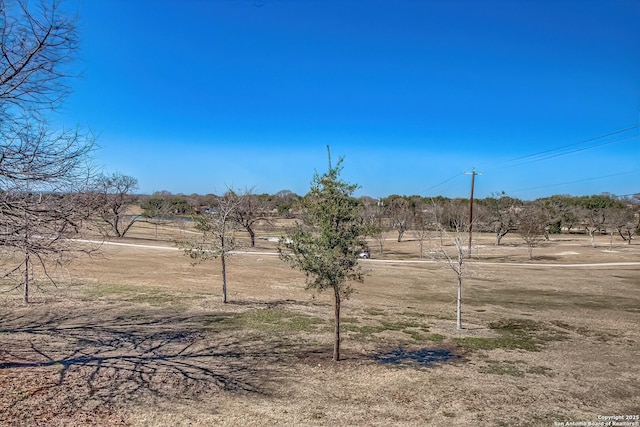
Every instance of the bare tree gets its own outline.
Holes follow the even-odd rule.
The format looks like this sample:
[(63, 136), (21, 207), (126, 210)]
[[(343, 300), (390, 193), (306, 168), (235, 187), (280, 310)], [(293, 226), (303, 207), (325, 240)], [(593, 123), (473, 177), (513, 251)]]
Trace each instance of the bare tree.
[(429, 202), (428, 213), (433, 220), (433, 224), (434, 228), (438, 233), (440, 246), (444, 246), (444, 236), (442, 232), (443, 228), (447, 229), (444, 224), (446, 223), (445, 218), (445, 207), (449, 201), (441, 197), (430, 197)]
[(24, 301), (29, 303), (29, 287), (33, 274), (33, 263), (39, 263), (46, 276), (53, 280), (48, 273), (47, 265), (53, 262), (60, 265), (71, 259), (70, 254), (79, 248), (67, 239), (79, 233), (80, 222), (90, 214), (84, 193), (91, 175), (91, 169), (87, 161), (92, 143), (75, 132), (54, 132), (47, 130), (44, 121), (38, 121), (36, 127), (25, 121), (20, 133), (10, 133), (13, 139), (4, 139), (0, 147), (0, 239), (3, 251), (8, 251), (21, 260), (17, 266), (11, 267), (5, 275), (14, 275), (19, 272), (24, 290)]
[(18, 260), (17, 265), (9, 266), (4, 277), (17, 275), (24, 288), (23, 299), (29, 303), (29, 287), (32, 282), (35, 264), (39, 264), (47, 277), (51, 279), (49, 267), (52, 263), (60, 264), (70, 259), (69, 254), (77, 249), (67, 238), (78, 234), (79, 224), (87, 213), (85, 191), (91, 175), (89, 160), (93, 139), (77, 130), (52, 130), (47, 120), (47, 113), (58, 108), (70, 90), (69, 80), (73, 75), (68, 66), (76, 57), (78, 39), (74, 20), (61, 9), (57, 1), (41, 1), (33, 8), (26, 0), (0, 1), (0, 250), (11, 253), (9, 259)]
[(268, 195), (257, 195), (253, 193), (253, 188), (249, 188), (241, 192), (237, 195), (238, 199), (238, 203), (237, 207), (232, 214), (232, 219), (237, 222), (240, 226), (246, 230), (250, 237), (250, 246), (255, 248), (255, 225), (260, 222), (268, 222), (269, 218), (269, 212), (273, 206)]
[(0, 121), (4, 127), (6, 123), (22, 120), (18, 111), (28, 111), (30, 116), (44, 110), (53, 110), (61, 106), (62, 101), (70, 92), (69, 78), (74, 77), (68, 66), (76, 60), (78, 48), (78, 38), (75, 19), (67, 14), (60, 6), (60, 2), (55, 0), (40, 0), (37, 7), (31, 7), (28, 0), (0, 0)]
[(411, 224), (412, 214), (410, 206), (410, 201), (405, 197), (396, 195), (392, 195), (385, 199), (385, 209), (391, 222), (392, 227), (397, 230), (398, 236), (397, 241), (401, 242), (404, 234)]
[(517, 231), (518, 234), (523, 240), (527, 246), (529, 254), (529, 259), (533, 261), (533, 248), (537, 246), (545, 237), (546, 217), (539, 207), (533, 204), (529, 204), (520, 212)]
[(62, 267), (72, 260), (76, 253), (92, 251), (91, 247), (81, 248), (70, 239), (77, 236), (80, 230), (80, 222), (87, 216), (89, 211), (80, 209), (82, 202), (78, 194), (34, 193), (12, 193), (2, 199), (2, 232), (0, 237), (2, 241), (2, 251), (10, 252), (11, 258), (19, 260), (5, 272), (4, 277), (18, 277), (19, 286), (23, 286), (23, 301), (29, 303), (31, 285), (36, 276), (34, 266), (39, 264), (41, 273), (53, 283), (57, 283), (49, 271), (52, 266)]
[[(462, 330), (462, 301), (463, 279), (467, 274), (468, 267), (465, 261), (465, 246), (462, 231), (463, 223), (458, 223), (450, 232), (439, 222), (437, 218), (434, 219), (443, 237), (438, 252), (439, 257), (438, 262), (444, 261), (447, 266), (456, 273), (457, 283), (456, 318), (456, 326), (458, 330)], [(444, 238), (452, 243), (455, 253), (451, 255), (443, 242)]]
[(412, 234), (419, 242), (420, 258), (424, 258), (424, 241), (429, 240), (430, 242), (431, 234), (431, 227), (434, 222), (430, 220), (432, 213), (422, 199), (420, 199), (415, 202), (412, 222), (413, 223)]
[(132, 194), (137, 188), (137, 180), (133, 177), (114, 172), (112, 175), (103, 175), (98, 178), (96, 191), (97, 197), (97, 209), (100, 220), (108, 226), (106, 228), (101, 226), (102, 233), (108, 236), (112, 232), (119, 238), (124, 237), (133, 225), (141, 218), (136, 215), (131, 215), (127, 210), (133, 205), (134, 199)]
[(582, 219), (583, 225), (587, 233), (590, 237), (591, 241), (591, 246), (594, 247), (596, 246), (595, 241), (595, 234), (600, 231), (604, 228), (605, 220), (604, 211), (599, 209), (593, 209), (583, 208), (579, 210), (579, 214)]
[(610, 212), (609, 208), (620, 208), (625, 207), (623, 203), (606, 194), (601, 195), (583, 196), (576, 199), (575, 201), (578, 210), (578, 214), (582, 221), (584, 227), (591, 239), (591, 245), (595, 248), (595, 234), (604, 231), (607, 220), (607, 213)]
[(224, 195), (218, 198), (216, 204), (210, 212), (196, 216), (196, 229), (202, 233), (198, 238), (182, 240), (176, 242), (179, 248), (183, 249), (185, 254), (189, 256), (197, 263), (220, 258), (221, 266), (223, 303), (227, 303), (227, 277), (226, 266), (227, 258), (238, 245), (235, 235), (233, 216), (240, 204), (240, 198), (230, 188)]
[(517, 215), (521, 202), (517, 199), (511, 198), (503, 192), (499, 194), (493, 194), (489, 197), (478, 201), (480, 206), (482, 206), (487, 210), (488, 220), (490, 226), (496, 234), (496, 245), (500, 245), (502, 238), (512, 231), (516, 230), (517, 222)]
[(606, 229), (610, 236), (610, 246), (609, 250), (613, 250), (613, 236), (619, 234), (623, 240), (628, 242), (630, 244), (635, 232), (637, 225), (635, 222), (634, 212), (627, 206), (619, 206), (617, 207), (610, 207), (605, 209), (605, 223)]
[(367, 226), (368, 233), (377, 243), (380, 255), (383, 255), (386, 236), (390, 228), (384, 212), (384, 202), (382, 199), (366, 198), (362, 198), (363, 214), (362, 212), (364, 224)]

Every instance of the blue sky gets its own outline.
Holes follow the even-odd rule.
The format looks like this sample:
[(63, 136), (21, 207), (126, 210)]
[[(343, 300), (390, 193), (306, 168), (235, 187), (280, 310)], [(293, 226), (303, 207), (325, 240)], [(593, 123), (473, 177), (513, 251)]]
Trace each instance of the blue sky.
[(476, 195), (481, 198), (499, 190), (526, 200), (556, 194), (640, 193), (640, 1), (524, 1), (186, 0), (66, 0), (66, 7), (78, 13), (82, 44), (82, 78), (76, 81), (60, 120), (68, 126), (91, 128), (99, 137), (95, 160), (107, 172), (118, 172), (138, 178), (140, 193), (166, 190), (176, 193), (221, 193), (227, 188), (255, 187), (254, 191), (274, 193), (285, 188), (305, 195), (315, 171), (327, 170), (326, 146), (330, 144), (333, 157), (345, 156), (343, 178), (361, 185), (358, 195), (418, 194), (428, 196), (468, 197), (472, 167), (484, 174), (476, 179)]

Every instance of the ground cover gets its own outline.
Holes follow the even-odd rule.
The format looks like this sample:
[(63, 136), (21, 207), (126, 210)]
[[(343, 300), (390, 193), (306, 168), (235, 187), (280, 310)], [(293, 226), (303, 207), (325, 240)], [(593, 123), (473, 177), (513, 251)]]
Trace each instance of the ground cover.
[(274, 230), (264, 230), (253, 253), (232, 256), (229, 266), (229, 304), (220, 303), (220, 273), (215, 262), (195, 266), (171, 246), (171, 236), (185, 231), (161, 227), (158, 240), (143, 223), (132, 230), (132, 238), (118, 241), (133, 246), (103, 245), (99, 256), (77, 260), (61, 277), (57, 288), (43, 282), (29, 307), (20, 303), (18, 291), (3, 292), (0, 304), (0, 425), (124, 425), (128, 426), (183, 425), (360, 425), (364, 426), (483, 425), (549, 426), (566, 421), (598, 421), (598, 415), (634, 415), (640, 413), (638, 361), (640, 357), (640, 269), (637, 265), (559, 266), (578, 263), (631, 262), (640, 260), (640, 246), (620, 243), (610, 250), (606, 237), (593, 249), (585, 236), (560, 236), (534, 250), (534, 260), (529, 262), (527, 249), (514, 238), (499, 247), (492, 246), (492, 236), (478, 236), (470, 276), (464, 281), (463, 332), (455, 329), (455, 276), (445, 265), (420, 261), (417, 241), (387, 242), (384, 255), (362, 263), (370, 273), (344, 307), (343, 362), (332, 362), (332, 309), (330, 295), (316, 295), (304, 290), (304, 278), (273, 257), (274, 244), (265, 238)]

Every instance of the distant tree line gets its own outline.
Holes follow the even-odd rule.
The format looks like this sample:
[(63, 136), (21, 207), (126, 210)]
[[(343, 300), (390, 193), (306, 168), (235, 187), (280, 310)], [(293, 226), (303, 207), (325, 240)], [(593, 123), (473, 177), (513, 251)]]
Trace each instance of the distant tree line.
[[(503, 192), (475, 200), (473, 227), (476, 232), (495, 233), (495, 245), (499, 245), (508, 233), (531, 236), (535, 235), (547, 240), (551, 234), (567, 233), (586, 234), (590, 236), (593, 245), (595, 236), (604, 234), (618, 237), (630, 244), (640, 231), (640, 195), (619, 197), (609, 194), (582, 196), (558, 195), (527, 201), (512, 197)], [(368, 226), (368, 237), (373, 238), (380, 253), (384, 251), (384, 242), (389, 233), (394, 233), (398, 242), (402, 242), (408, 233), (415, 240), (422, 242), (442, 227), (447, 230), (466, 230), (469, 226), (469, 199), (459, 198), (408, 196), (395, 194), (382, 198), (364, 196), (357, 198), (362, 208), (362, 222)], [(142, 213), (137, 219), (145, 219), (152, 222), (183, 218), (215, 211), (223, 198), (229, 196), (229, 192), (222, 195), (176, 195), (164, 190), (150, 195), (121, 194), (123, 188), (131, 190), (135, 187), (116, 186), (114, 192), (105, 191), (103, 198), (108, 206), (109, 194), (114, 198), (109, 208), (102, 214), (104, 219), (113, 229), (115, 236), (122, 237), (130, 225), (116, 227), (118, 219), (122, 222), (122, 213), (134, 205), (142, 207)], [(255, 225), (268, 224), (275, 218), (302, 218), (308, 206), (308, 195), (301, 196), (287, 190), (280, 191), (274, 194), (255, 194), (252, 188), (241, 191), (230, 190), (239, 201), (231, 216), (231, 220), (249, 234), (251, 247), (255, 246)], [(130, 181), (136, 181), (130, 177), (125, 177)]]

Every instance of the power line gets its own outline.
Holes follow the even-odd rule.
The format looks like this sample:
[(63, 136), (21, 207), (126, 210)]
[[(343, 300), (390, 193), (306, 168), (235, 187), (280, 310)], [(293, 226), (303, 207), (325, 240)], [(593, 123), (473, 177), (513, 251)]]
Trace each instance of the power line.
[(445, 180), (440, 183), (433, 186), (421, 192), (421, 193), (425, 193), (441, 186), (445, 184), (462, 175), (461, 173), (456, 173), (456, 174), (449, 178)]
[[(594, 148), (627, 140), (638, 136), (637, 132), (631, 135), (624, 136), (621, 138), (578, 147), (582, 145), (607, 138), (627, 132), (640, 129), (640, 124), (629, 127), (611, 132), (574, 143), (518, 157), (502, 162), (488, 163), (483, 165), (485, 169), (489, 166), (495, 165), (501, 163), (503, 167), (515, 167), (566, 155), (588, 150)], [(577, 147), (579, 148), (569, 149), (572, 147)]]
[[(640, 128), (640, 121), (639, 124), (593, 137), (574, 143), (564, 145), (554, 148), (514, 158), (506, 161), (501, 161), (490, 163), (486, 163), (482, 165), (485, 169), (489, 166), (495, 166), (491, 169), (516, 167), (547, 160), (584, 151), (603, 146), (621, 142), (638, 137), (638, 131)], [(542, 189), (600, 179), (632, 173), (636, 170), (626, 172), (562, 183), (525, 189), (515, 191), (516, 193), (538, 189)], [(456, 174), (433, 186), (432, 186), (421, 192), (423, 194), (440, 187), (450, 182), (463, 174), (457, 172)], [(618, 135), (620, 137), (602, 141), (601, 140)], [(633, 130), (637, 131), (630, 135), (623, 135)]]
[(528, 191), (548, 188), (555, 187), (572, 184), (602, 179), (618, 176), (624, 175), (640, 171), (639, 169), (635, 169), (630, 171), (601, 176), (597, 177), (587, 178), (579, 180), (561, 183), (549, 185), (528, 188), (526, 189), (511, 191), (511, 193), (518, 193)]

